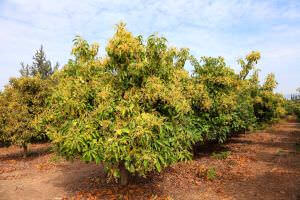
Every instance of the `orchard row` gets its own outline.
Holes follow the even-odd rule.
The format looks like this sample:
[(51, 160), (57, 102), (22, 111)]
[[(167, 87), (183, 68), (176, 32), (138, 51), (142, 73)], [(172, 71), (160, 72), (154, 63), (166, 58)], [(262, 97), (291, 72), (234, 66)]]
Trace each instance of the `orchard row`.
[[(251, 52), (243, 59), (238, 60), (241, 72), (237, 73), (227, 65), (222, 57), (202, 57), (198, 60), (190, 54), (188, 49), (169, 47), (165, 38), (152, 35), (146, 39), (141, 36), (135, 36), (126, 30), (125, 25), (121, 23), (117, 27), (116, 32), (107, 44), (105, 57), (98, 57), (98, 44), (91, 44), (79, 37), (75, 37), (72, 52), (73, 57), (62, 69), (56, 70), (49, 65), (40, 67), (23, 66), (22, 77), (12, 79), (0, 95), (0, 141), (4, 144), (17, 144), (26, 149), (28, 144), (35, 141), (48, 138), (60, 154), (68, 158), (79, 158), (87, 162), (103, 163), (110, 177), (117, 179), (121, 177), (121, 182), (126, 183), (126, 173), (145, 176), (152, 171), (159, 171), (174, 163), (192, 158), (192, 148), (194, 144), (212, 141), (225, 142), (231, 135), (254, 129), (275, 121), (285, 114), (284, 105), (285, 101), (282, 96), (273, 92), (277, 84), (273, 74), (269, 74), (264, 82), (260, 83), (256, 65), (260, 58), (260, 52)], [(194, 69), (190, 72), (184, 68), (190, 64)]]

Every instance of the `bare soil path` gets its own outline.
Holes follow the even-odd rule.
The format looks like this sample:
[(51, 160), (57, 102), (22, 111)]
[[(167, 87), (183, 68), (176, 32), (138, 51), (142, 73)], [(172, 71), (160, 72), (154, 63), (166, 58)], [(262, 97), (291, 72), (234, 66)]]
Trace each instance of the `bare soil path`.
[(31, 154), (28, 158), (22, 159), (18, 147), (0, 148), (0, 200), (9, 200), (92, 199), (165, 199), (191, 200), (210, 199), (214, 200), (223, 199), (242, 199), (284, 200), (288, 199), (295, 200), (300, 200), (300, 124), (292, 121), (280, 123), (264, 131), (241, 135), (234, 137), (226, 144), (200, 148), (194, 160), (176, 164), (166, 169), (160, 174), (153, 173), (146, 179), (132, 177), (131, 184), (125, 187), (121, 187), (116, 184), (107, 184), (104, 172), (101, 166), (93, 164), (86, 164), (79, 161), (72, 162), (61, 159), (49, 150), (50, 144), (36, 144), (30, 146)]

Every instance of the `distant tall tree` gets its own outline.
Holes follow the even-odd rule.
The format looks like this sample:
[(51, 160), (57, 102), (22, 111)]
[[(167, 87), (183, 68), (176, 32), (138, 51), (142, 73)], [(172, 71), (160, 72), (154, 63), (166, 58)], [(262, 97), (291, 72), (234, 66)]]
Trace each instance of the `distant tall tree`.
[(21, 76), (25, 77), (29, 77), (30, 75), (30, 67), (27, 63), (26, 66), (22, 61), (21, 63), (21, 67), (22, 67), (19, 71), (21, 75)]
[(21, 65), (22, 69), (21, 67), (20, 73), (21, 75), (26, 77), (31, 76), (36, 76), (38, 73), (42, 79), (45, 79), (50, 76), (57, 70), (59, 66), (58, 62), (52, 67), (51, 61), (49, 60), (47, 60), (46, 55), (44, 51), (42, 44), (40, 48), (40, 49), (36, 51), (35, 55), (33, 57), (33, 62), (31, 66), (27, 64), (25, 65), (22, 61)]

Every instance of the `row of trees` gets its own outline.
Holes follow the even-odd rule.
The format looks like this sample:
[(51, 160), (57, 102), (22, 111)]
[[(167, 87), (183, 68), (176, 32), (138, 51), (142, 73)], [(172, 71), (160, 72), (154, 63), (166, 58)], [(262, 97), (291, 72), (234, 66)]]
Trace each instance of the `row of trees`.
[[(79, 37), (75, 38), (72, 53), (74, 57), (61, 69), (46, 78), (39, 73), (29, 73), (33, 77), (22, 77), (18, 79), (13, 79), (1, 94), (0, 128), (1, 140), (10, 143), (20, 144), (24, 146), (34, 138), (48, 136), (59, 153), (68, 158), (79, 158), (87, 162), (103, 163), (107, 170), (109, 176), (116, 179), (121, 178), (121, 183), (126, 184), (128, 173), (145, 176), (152, 171), (160, 171), (171, 164), (193, 158), (191, 150), (194, 144), (210, 141), (225, 142), (232, 134), (246, 131), (277, 120), (284, 114), (284, 100), (282, 96), (273, 92), (277, 84), (273, 74), (269, 74), (263, 84), (259, 83), (258, 71), (255, 67), (260, 58), (260, 52), (252, 52), (243, 59), (238, 60), (242, 70), (237, 73), (227, 65), (222, 57), (203, 57), (198, 60), (190, 54), (188, 49), (180, 49), (169, 47), (165, 38), (152, 35), (145, 40), (142, 36), (135, 36), (126, 30), (125, 25), (121, 23), (117, 27), (115, 35), (110, 39), (106, 48), (106, 56), (98, 57), (98, 44), (91, 44)], [(184, 67), (188, 61), (194, 68), (192, 75)], [(26, 140), (22, 139), (24, 134), (30, 136)], [(15, 138), (21, 138), (19, 143)]]

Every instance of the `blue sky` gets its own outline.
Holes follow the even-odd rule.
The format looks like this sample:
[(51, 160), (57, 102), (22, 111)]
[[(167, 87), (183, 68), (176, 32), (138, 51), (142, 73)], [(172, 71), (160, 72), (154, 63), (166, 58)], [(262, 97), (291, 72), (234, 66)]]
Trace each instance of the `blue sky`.
[(155, 33), (166, 37), (171, 45), (179, 47), (188, 47), (195, 56), (223, 56), (232, 68), (239, 70), (236, 60), (244, 56), (253, 49), (261, 52), (262, 58), (258, 66), (261, 70), (261, 76), (262, 80), (267, 73), (274, 72), (279, 84), (277, 91), (284, 94), (293, 93), (300, 84), (300, 0), (217, 0), (213, 1), (203, 0), (107, 0), (63, 0), (0, 0), (0, 88), (7, 84), (10, 77), (19, 75), (20, 62), (30, 63), (35, 50), (42, 44), (44, 45), (48, 58), (63, 65), (70, 57), (70, 52), (74, 35), (81, 35), (90, 42), (99, 41), (103, 55), (105, 45), (114, 32), (114, 25), (121, 21), (126, 22), (129, 30), (136, 34), (141, 34), (145, 36)]

